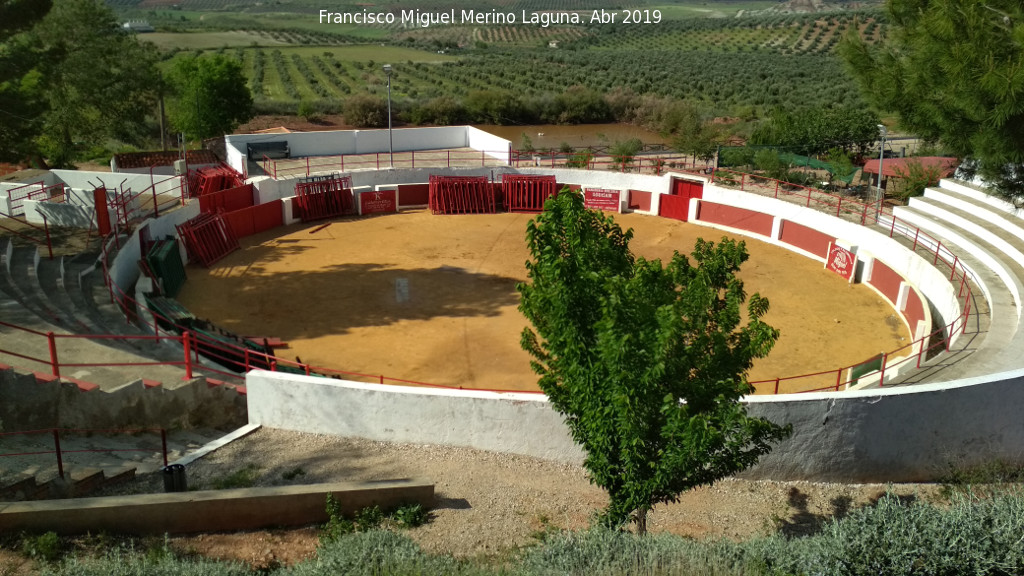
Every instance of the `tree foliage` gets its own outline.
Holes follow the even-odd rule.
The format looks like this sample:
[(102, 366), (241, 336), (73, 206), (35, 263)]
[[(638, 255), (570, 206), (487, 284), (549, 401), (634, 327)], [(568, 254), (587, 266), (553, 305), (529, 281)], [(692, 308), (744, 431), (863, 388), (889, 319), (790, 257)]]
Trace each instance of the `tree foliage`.
[(540, 376), (539, 385), (565, 419), (575, 441), (586, 450), (585, 465), (593, 482), (605, 489), (611, 498), (604, 520), (617, 525), (635, 513), (641, 532), (645, 529), (646, 512), (657, 503), (676, 501), (681, 492), (743, 470), (756, 462), (787, 430), (763, 419), (748, 416), (739, 398), (752, 391), (745, 376), (754, 359), (768, 355), (779, 333), (760, 319), (768, 310), (768, 301), (755, 293), (749, 300), (743, 325), (744, 287), (735, 274), (747, 256), (744, 243), (725, 239), (719, 244), (699, 240), (693, 253), (696, 266), (678, 252), (668, 264), (634, 257), (629, 248), (632, 231), (624, 231), (610, 218), (584, 208), (581, 196), (563, 190), (528, 227), (527, 240), (533, 260), (527, 263), (529, 282), (520, 285), (521, 310), (535, 328), (522, 331), (522, 346), (533, 356), (532, 367)]
[(38, 47), (28, 40), (24, 33), (45, 16), (52, 6), (51, 0), (0, 0), (0, 142), (5, 143), (0, 148), (0, 161), (19, 161), (32, 150), (28, 145), (39, 127), (39, 115), (44, 111), (37, 87), (41, 81), (38, 72), (33, 72), (33, 67), (40, 57)]
[(828, 108), (821, 107), (792, 110), (775, 109), (755, 130), (751, 136), (751, 143), (757, 145), (770, 145), (784, 148), (789, 151), (805, 155), (823, 154), (832, 148), (863, 151), (879, 139), (878, 125), (880, 121), (876, 114), (864, 109), (840, 106)]
[(713, 159), (724, 135), (717, 125), (702, 117), (698, 110), (688, 105), (680, 108), (671, 141), (673, 148), (683, 153), (707, 162)]
[(855, 37), (846, 38), (840, 47), (840, 53), (858, 83), (865, 98), (880, 109), (897, 112), (902, 127), (930, 141), (940, 141), (960, 157), (974, 160), (981, 175), (995, 184), (998, 194), (1024, 202), (1024, 100), (1020, 96), (1024, 88), (1024, 5), (1014, 0), (889, 0), (885, 6), (892, 30), (882, 46), (872, 47)]
[(38, 82), (34, 88), (45, 108), (42, 120), (42, 134), (36, 143), (55, 165), (69, 165), (83, 145), (104, 144), (109, 138), (131, 143), (141, 141), (148, 133), (147, 118), (151, 117), (160, 80), (156, 69), (157, 53), (152, 44), (140, 44), (134, 36), (124, 32), (109, 8), (100, 0), (54, 0), (53, 9), (30, 31), (30, 40), (42, 54), (34, 69), (38, 74)]
[(345, 100), (343, 111), (346, 122), (352, 126), (380, 128), (388, 126), (388, 105), (386, 100), (367, 94), (357, 94)]
[(253, 100), (241, 65), (238, 61), (219, 54), (209, 56), (188, 57), (177, 60), (169, 78), (174, 95), (169, 108), (169, 117), (174, 127), (190, 136), (202, 139), (220, 136), (233, 131), (241, 123), (250, 119), (253, 114)]

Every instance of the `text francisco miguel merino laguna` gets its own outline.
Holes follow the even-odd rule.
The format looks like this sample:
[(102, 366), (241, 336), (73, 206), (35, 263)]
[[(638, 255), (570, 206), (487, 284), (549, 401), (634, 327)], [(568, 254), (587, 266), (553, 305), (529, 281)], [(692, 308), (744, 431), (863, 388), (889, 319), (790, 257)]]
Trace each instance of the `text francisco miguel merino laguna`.
[(539, 12), (522, 11), (520, 18), (513, 12), (500, 12), (494, 9), (488, 11), (451, 9), (450, 11), (429, 12), (416, 9), (410, 10), (401, 10), (397, 15), (393, 12), (375, 12), (364, 9), (359, 12), (330, 12), (326, 10), (319, 10), (319, 24), (344, 24), (367, 25), (393, 24), (398, 23), (404, 26), (414, 25), (426, 28), (432, 25), (472, 24), (477, 25), (502, 24), (529, 24), (542, 26), (589, 23), (612, 24), (656, 24), (661, 22), (662, 15), (660, 10), (593, 10), (589, 16), (576, 12), (557, 11)]

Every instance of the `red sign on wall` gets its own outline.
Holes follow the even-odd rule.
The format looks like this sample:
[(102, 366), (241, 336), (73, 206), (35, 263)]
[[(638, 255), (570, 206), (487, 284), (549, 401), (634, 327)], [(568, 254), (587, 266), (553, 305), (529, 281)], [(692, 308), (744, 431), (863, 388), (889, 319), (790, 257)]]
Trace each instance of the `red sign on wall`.
[(585, 208), (606, 211), (620, 212), (620, 199), (621, 191), (617, 190), (593, 188), (589, 188), (585, 190), (584, 199)]
[(371, 192), (364, 192), (359, 195), (360, 201), (360, 213), (363, 215), (379, 213), (393, 213), (397, 212), (397, 197), (396, 190), (383, 190)]
[(850, 251), (833, 243), (830, 243), (828, 256), (826, 262), (826, 267), (850, 282), (856, 269), (856, 255)]

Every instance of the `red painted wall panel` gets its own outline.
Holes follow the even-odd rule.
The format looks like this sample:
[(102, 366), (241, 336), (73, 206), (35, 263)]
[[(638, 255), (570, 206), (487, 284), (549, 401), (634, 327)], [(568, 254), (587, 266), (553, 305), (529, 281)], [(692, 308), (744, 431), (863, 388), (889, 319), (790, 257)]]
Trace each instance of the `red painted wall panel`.
[(398, 186), (399, 194), (399, 207), (404, 206), (427, 205), (429, 202), (429, 184), (408, 184)]
[(824, 259), (828, 254), (828, 246), (830, 242), (834, 242), (835, 238), (811, 228), (789, 221), (783, 221), (780, 237), (781, 241), (816, 255)]
[(220, 209), (226, 212), (230, 212), (253, 206), (254, 204), (253, 189), (252, 185), (246, 185), (244, 186), (228, 189), (214, 193), (203, 195), (199, 197), (200, 205), (200, 211), (206, 213), (216, 211)]
[(648, 211), (650, 210), (652, 193), (650, 192), (630, 189), (628, 192), (628, 207), (631, 209)]
[(675, 219), (687, 222), (689, 206), (689, 197), (670, 195), (661, 195), (660, 200), (659, 215), (663, 217)]
[(224, 214), (225, 220), (236, 238), (240, 238), (275, 228), (283, 225), (282, 200), (276, 200), (268, 203), (230, 212)]
[(891, 302), (895, 303), (898, 298), (900, 284), (902, 280), (901, 276), (882, 262), (876, 259), (874, 262), (869, 283), (887, 297)]
[(771, 215), (736, 207), (702, 201), (699, 206), (698, 220), (731, 227), (752, 232), (766, 236), (770, 236), (772, 231), (773, 219)]
[(912, 330), (916, 329), (918, 322), (924, 320), (924, 314), (923, 305), (915, 290), (911, 289), (908, 294), (905, 312), (905, 316)]

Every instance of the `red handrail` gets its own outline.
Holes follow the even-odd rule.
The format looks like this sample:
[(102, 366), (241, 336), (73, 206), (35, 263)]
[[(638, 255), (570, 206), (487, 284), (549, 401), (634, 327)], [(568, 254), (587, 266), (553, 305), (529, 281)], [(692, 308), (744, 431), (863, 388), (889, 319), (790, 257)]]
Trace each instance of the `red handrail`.
[(48, 250), (48, 259), (52, 260), (53, 256), (51, 238), (47, 219), (45, 214), (41, 214), (43, 221), (43, 226), (39, 226), (27, 221), (27, 219), (20, 218), (0, 211), (0, 218), (7, 218), (18, 222), (40, 231), (44, 232), (44, 239), (34, 238), (4, 225), (0, 223), (0, 228), (4, 229), (21, 238), (40, 245), (45, 245)]

